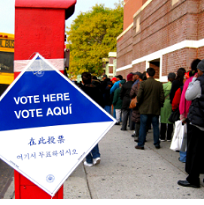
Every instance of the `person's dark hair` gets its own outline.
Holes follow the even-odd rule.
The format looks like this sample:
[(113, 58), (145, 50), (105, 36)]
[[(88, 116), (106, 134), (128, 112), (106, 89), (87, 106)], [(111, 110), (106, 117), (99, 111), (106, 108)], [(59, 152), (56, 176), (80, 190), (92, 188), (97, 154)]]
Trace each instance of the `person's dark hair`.
[(176, 76), (176, 74), (174, 73), (169, 73), (168, 76), (168, 80), (172, 82), (175, 80)]
[(92, 79), (97, 80), (97, 77), (96, 76), (92, 76)]
[(192, 61), (191, 66), (191, 71), (189, 73), (190, 78), (191, 77), (195, 75), (195, 73), (199, 72), (197, 71), (197, 67), (198, 63), (202, 60), (198, 59), (196, 59)]
[(191, 65), (191, 69), (196, 71), (197, 73), (197, 67), (198, 63), (202, 60), (198, 59), (196, 59), (192, 61)]
[(184, 68), (180, 68), (177, 70), (177, 74), (176, 79), (177, 80), (183, 84), (184, 74), (185, 76), (186, 70)]
[(91, 74), (87, 72), (83, 72), (85, 73), (82, 73), (82, 80), (84, 84), (91, 84)]
[(150, 77), (153, 77), (155, 74), (155, 69), (150, 67), (150, 68), (147, 69), (147, 72)]
[(123, 76), (119, 75), (118, 75), (114, 77), (121, 79), (119, 80), (123, 80)]
[(142, 80), (144, 80), (142, 81), (147, 80), (146, 73), (146, 71), (144, 71), (142, 75)]
[(143, 74), (141, 73), (137, 75), (139, 76), (139, 78), (143, 80)]

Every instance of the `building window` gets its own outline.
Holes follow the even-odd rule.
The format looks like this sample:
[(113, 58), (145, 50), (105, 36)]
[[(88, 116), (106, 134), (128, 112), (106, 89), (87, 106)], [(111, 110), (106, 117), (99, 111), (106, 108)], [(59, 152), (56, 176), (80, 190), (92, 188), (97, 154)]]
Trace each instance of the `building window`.
[(137, 34), (140, 30), (140, 17), (138, 17), (136, 21), (136, 32)]

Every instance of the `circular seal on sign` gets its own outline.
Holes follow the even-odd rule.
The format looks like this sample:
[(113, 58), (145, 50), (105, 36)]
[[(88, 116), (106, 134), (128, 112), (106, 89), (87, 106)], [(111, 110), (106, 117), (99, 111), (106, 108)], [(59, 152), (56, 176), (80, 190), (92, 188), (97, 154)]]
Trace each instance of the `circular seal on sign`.
[(44, 71), (42, 70), (40, 70), (36, 72), (35, 71), (35, 75), (38, 77), (42, 77), (44, 75)]
[(49, 174), (46, 178), (46, 180), (48, 183), (52, 183), (55, 179), (55, 177), (51, 174)]

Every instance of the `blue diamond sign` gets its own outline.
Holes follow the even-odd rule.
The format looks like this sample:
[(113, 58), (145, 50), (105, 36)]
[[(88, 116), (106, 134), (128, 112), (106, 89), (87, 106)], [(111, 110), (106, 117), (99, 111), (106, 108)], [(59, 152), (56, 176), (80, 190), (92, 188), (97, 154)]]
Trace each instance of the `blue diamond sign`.
[(5, 92), (1, 97), (0, 102), (0, 158), (39, 187), (52, 196), (54, 196), (63, 183), (91, 150), (102, 138), (116, 122), (114, 118), (103, 110), (99, 105), (88, 96), (77, 86), (62, 74), (45, 59), (39, 54), (36, 55)]

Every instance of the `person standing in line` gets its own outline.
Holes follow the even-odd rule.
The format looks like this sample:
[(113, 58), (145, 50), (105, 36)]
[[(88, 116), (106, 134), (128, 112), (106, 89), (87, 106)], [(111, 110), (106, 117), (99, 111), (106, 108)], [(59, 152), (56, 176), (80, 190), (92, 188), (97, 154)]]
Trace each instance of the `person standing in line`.
[(101, 85), (101, 89), (104, 90), (106, 88), (108, 80), (109, 82), (110, 80), (106, 74), (104, 74), (102, 78)]
[(101, 83), (101, 90), (103, 94), (105, 93), (107, 86), (108, 82), (112, 82), (109, 80), (111, 79), (106, 76), (108, 75), (103, 75)]
[(176, 78), (172, 83), (172, 85), (170, 93), (170, 101), (171, 105), (175, 94), (175, 93), (178, 89), (179, 88), (182, 86), (183, 86), (184, 82), (184, 76), (186, 72), (187, 71), (183, 68), (179, 68), (177, 71), (177, 74)]
[(192, 61), (189, 73), (189, 78), (185, 81), (181, 95), (180, 101), (179, 105), (180, 119), (184, 125), (185, 124), (186, 124), (187, 130), (187, 140), (183, 138), (182, 147), (181, 146), (179, 161), (183, 162), (184, 164), (186, 161), (186, 150), (187, 146), (188, 134), (190, 132), (189, 121), (187, 116), (188, 116), (189, 109), (191, 104), (191, 101), (187, 101), (185, 98), (185, 94), (190, 82), (191, 82), (194, 76), (197, 72), (197, 67), (198, 63), (202, 60), (198, 59), (196, 59)]
[[(111, 102), (113, 101), (114, 92), (118, 87), (119, 89), (119, 82), (120, 84), (119, 78), (114, 77), (111, 79), (112, 85), (112, 86), (110, 90), (110, 94)], [(111, 108), (113, 108), (112, 111), (113, 114), (112, 114), (115, 119), (116, 117), (116, 113), (114, 107)]]
[(116, 117), (117, 123), (114, 125), (120, 125), (121, 111), (122, 105), (122, 101), (120, 97), (120, 93), (122, 85), (126, 82), (124, 79), (120, 81), (119, 88), (116, 89), (114, 93), (113, 101), (112, 103), (116, 112)]
[(203, 147), (204, 143), (204, 59), (197, 65), (198, 72), (190, 83), (186, 91), (185, 96), (186, 100), (191, 101), (193, 101), (192, 102), (189, 109), (188, 117), (190, 124), (190, 132), (188, 133), (187, 148), (186, 164), (185, 169), (188, 174), (188, 177), (184, 180), (180, 180), (177, 182), (179, 186), (198, 188), (200, 187), (200, 177), (199, 179), (200, 173), (204, 173), (204, 165), (203, 161), (204, 155), (204, 151)]
[(118, 75), (114, 77), (114, 78), (113, 77), (111, 81), (114, 79), (114, 80), (112, 88), (110, 90), (110, 94), (113, 94), (116, 89), (119, 88), (120, 81), (124, 79), (123, 78), (121, 75)]
[[(162, 142), (166, 140), (167, 137), (167, 141), (171, 141), (173, 129), (173, 123), (169, 122), (169, 120), (168, 120), (170, 116), (172, 111), (172, 107), (170, 101), (170, 90), (171, 92), (172, 83), (175, 79), (176, 76), (175, 73), (169, 73), (168, 76), (168, 82), (164, 84), (163, 85), (164, 95), (165, 99), (163, 107), (161, 109), (161, 113), (160, 120), (161, 124), (160, 133), (160, 141)], [(166, 133), (167, 131), (167, 135), (166, 137)]]
[[(136, 140), (136, 135), (135, 128), (136, 124), (134, 120), (132, 121), (132, 119), (133, 109), (130, 110), (130, 114), (131, 122), (132, 122), (131, 125), (129, 125), (131, 124), (127, 125), (132, 127), (129, 129), (134, 130), (133, 135), (132, 133), (132, 138), (133, 136)], [(133, 83), (132, 87), (138, 83), (139, 83), (139, 76), (143, 75), (139, 72), (134, 72), (136, 73), (131, 72), (132, 75), (133, 73), (133, 80), (132, 78)]]
[(106, 87), (103, 91), (104, 108), (104, 110), (110, 114), (111, 114), (111, 109), (112, 101), (110, 93), (110, 90), (112, 86), (112, 82), (111, 81), (107, 81), (107, 83)]
[(131, 73), (135, 76), (133, 78), (136, 80), (133, 80), (134, 82), (132, 87), (140, 81), (139, 78), (140, 80), (140, 76), (143, 74), (141, 72), (137, 72), (135, 73)]
[(127, 82), (124, 84), (123, 85), (120, 92), (120, 97), (122, 101), (122, 125), (121, 130), (125, 131), (126, 129), (127, 131), (127, 125), (128, 119), (129, 117), (130, 129), (131, 131), (132, 127), (132, 122), (130, 117), (131, 111), (130, 113), (131, 109), (129, 107), (131, 99), (130, 98), (130, 91), (134, 82), (133, 81), (133, 74), (131, 73), (130, 72), (127, 76)]
[(92, 84), (99, 88), (100, 90), (101, 88), (101, 82), (96, 76), (92, 76)]
[[(82, 85), (81, 89), (97, 103), (102, 107), (103, 107), (103, 98), (102, 93), (99, 88), (92, 84), (92, 81), (91, 74), (87, 72), (83, 72), (85, 73), (82, 73)], [(99, 148), (98, 144), (97, 144), (86, 157), (86, 161), (84, 163), (85, 167), (86, 166), (92, 167), (91, 166), (99, 164), (101, 160), (100, 155)]]
[[(138, 107), (136, 106), (137, 107), (133, 108), (131, 117), (133, 122), (135, 122), (135, 133), (134, 140), (137, 141), (139, 136), (140, 122), (140, 115)], [(143, 76), (142, 74), (138, 72), (137, 74), (138, 78), (137, 77), (138, 82), (133, 84), (133, 85), (130, 92), (130, 98), (132, 99), (136, 97), (140, 86), (140, 84), (143, 80)]]
[(141, 82), (139, 90), (137, 96), (137, 106), (139, 106), (140, 118), (140, 126), (138, 144), (138, 145), (134, 147), (137, 149), (144, 150), (144, 146), (146, 138), (147, 130), (147, 128), (146, 130), (148, 120), (150, 117), (153, 126), (153, 130), (154, 142), (155, 148), (159, 149), (160, 147), (159, 134), (159, 119), (161, 107), (163, 106), (164, 100), (164, 93), (162, 85), (162, 83), (157, 81), (154, 79), (155, 71), (153, 68), (148, 68), (146, 74), (147, 80)]

